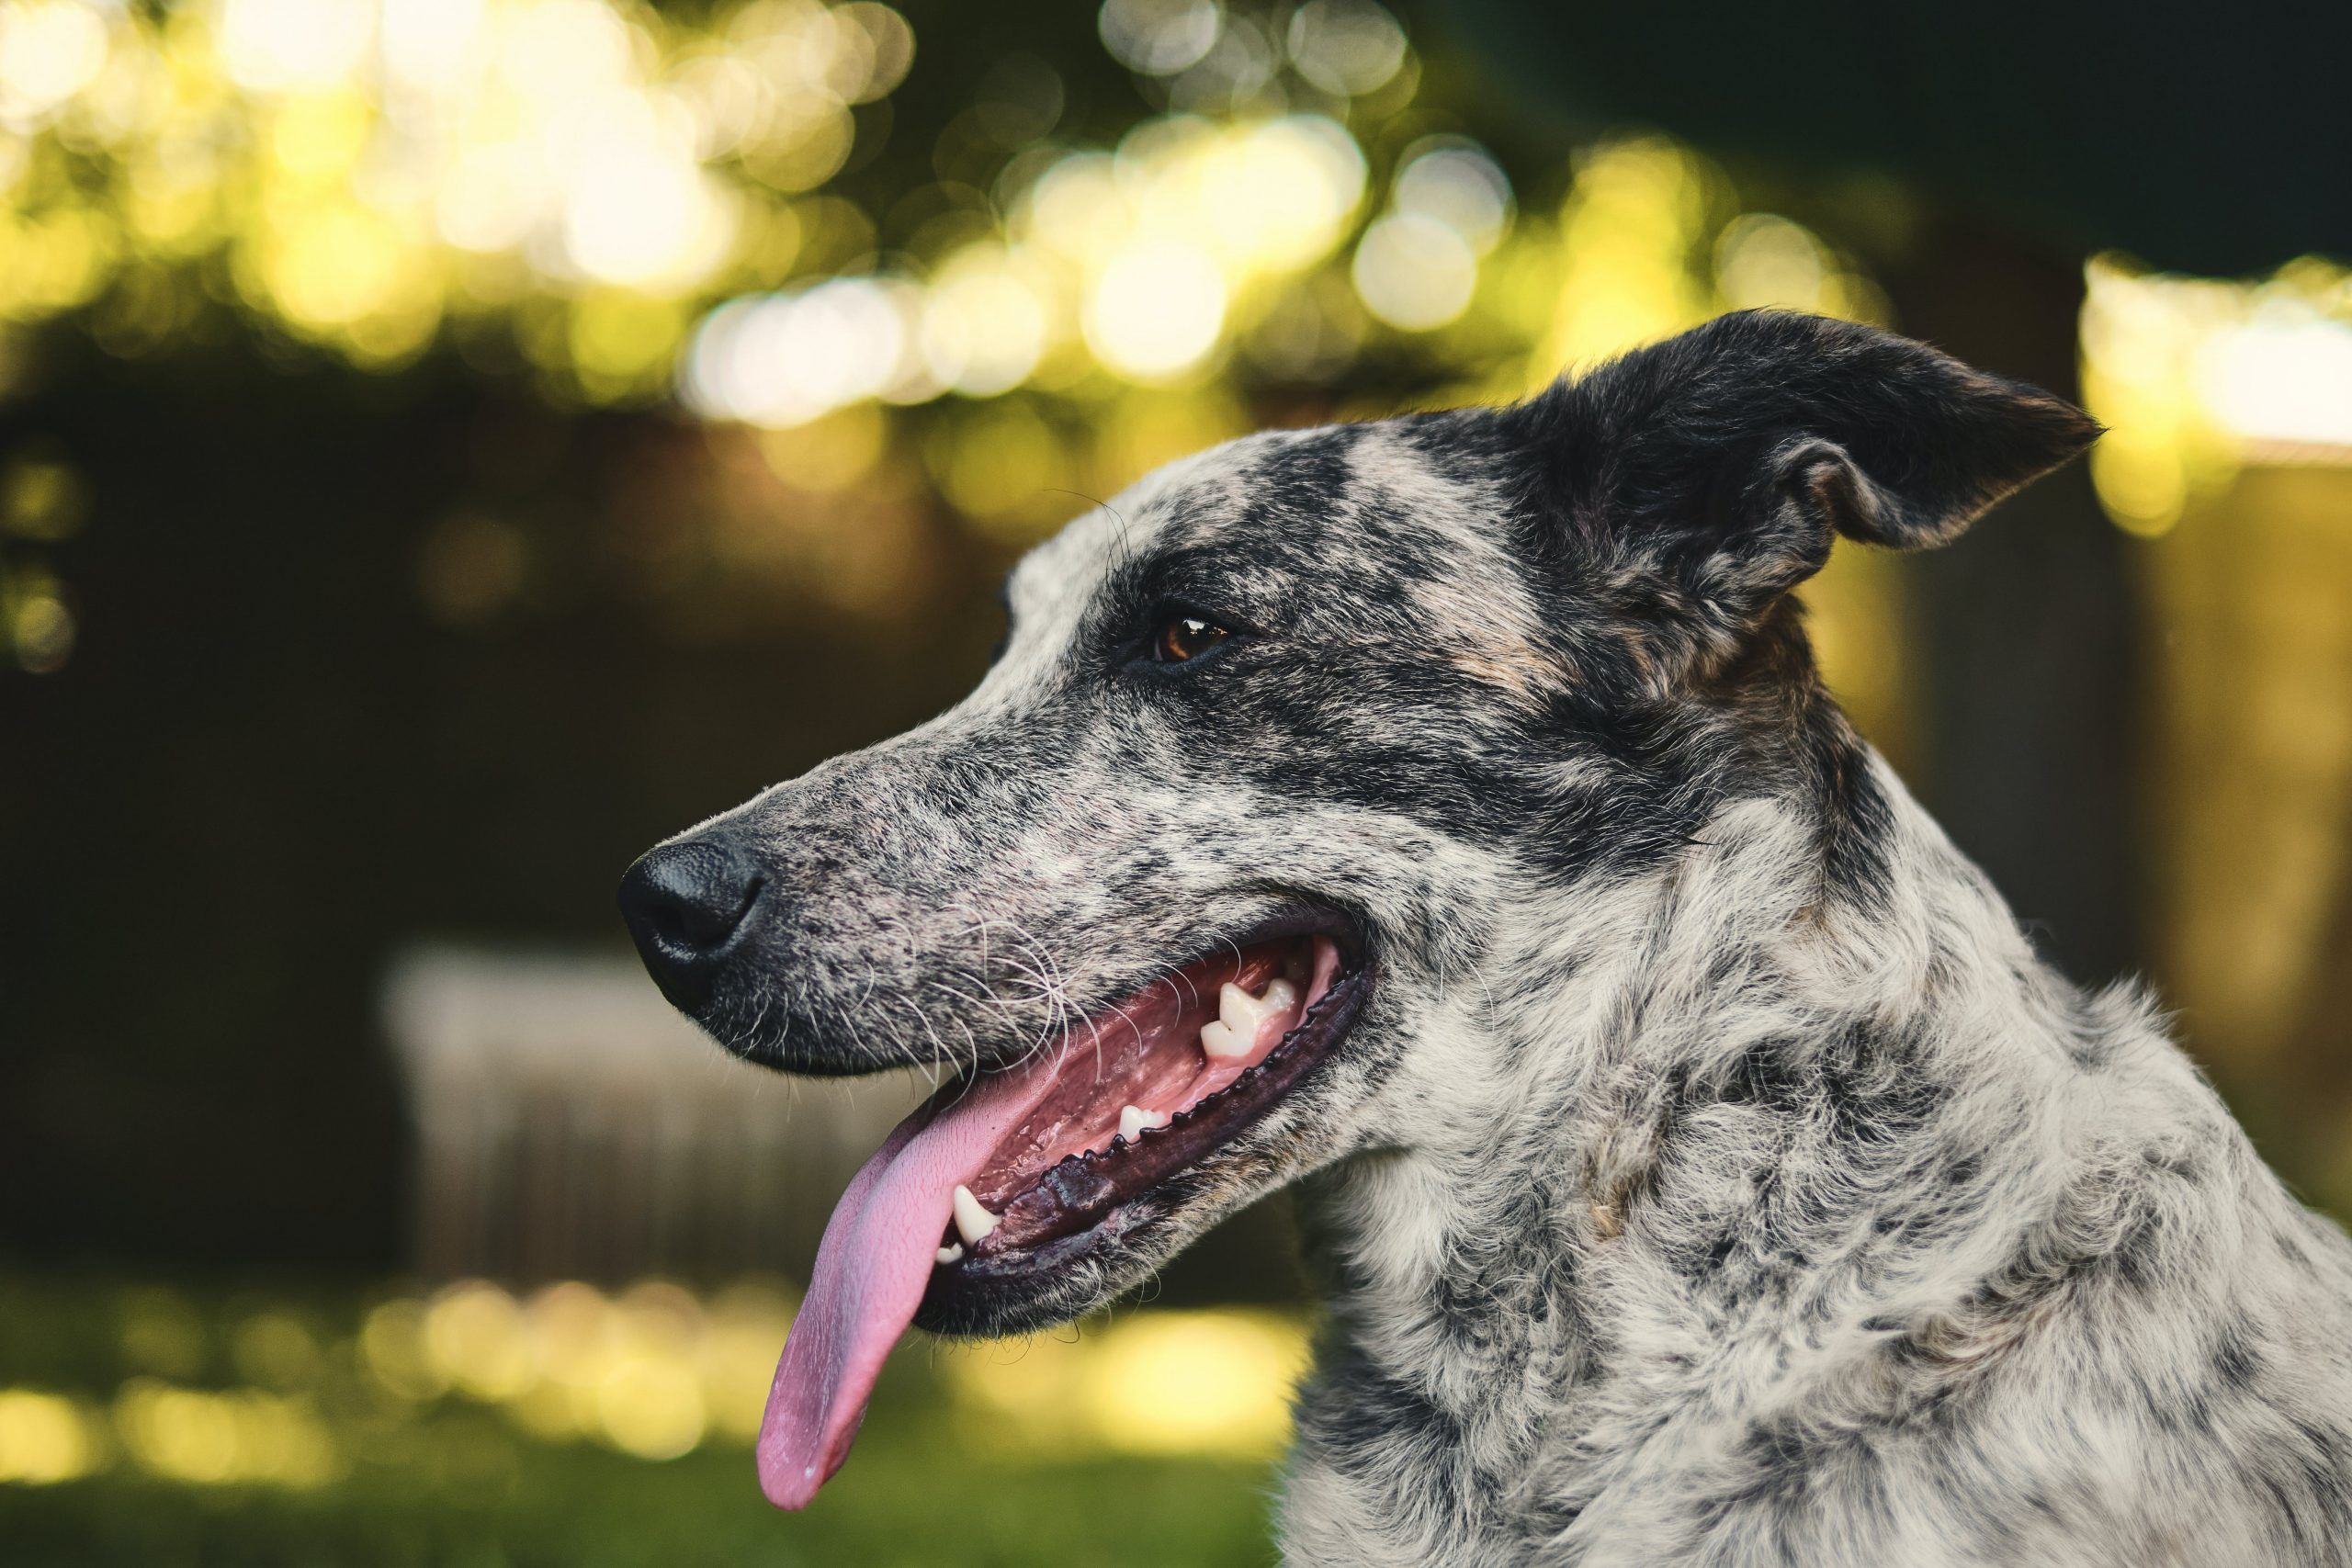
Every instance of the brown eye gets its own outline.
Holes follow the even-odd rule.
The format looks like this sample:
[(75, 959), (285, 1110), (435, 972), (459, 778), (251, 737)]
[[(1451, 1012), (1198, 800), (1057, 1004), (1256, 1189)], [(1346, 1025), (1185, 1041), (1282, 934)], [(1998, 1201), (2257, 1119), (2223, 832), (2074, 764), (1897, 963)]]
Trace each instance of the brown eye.
[(1155, 643), (1156, 661), (1171, 664), (1184, 663), (1198, 657), (1230, 635), (1227, 629), (1197, 615), (1179, 613), (1162, 624)]

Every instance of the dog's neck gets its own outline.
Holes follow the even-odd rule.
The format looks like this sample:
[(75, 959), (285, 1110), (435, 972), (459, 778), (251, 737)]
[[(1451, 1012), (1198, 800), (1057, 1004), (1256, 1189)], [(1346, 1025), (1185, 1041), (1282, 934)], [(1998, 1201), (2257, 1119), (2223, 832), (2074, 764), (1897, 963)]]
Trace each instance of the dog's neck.
[(1305, 1396), (1285, 1528), (1300, 1557), (1322, 1528), (1423, 1540), (1398, 1560), (1475, 1562), (1495, 1533), (1561, 1529), (1668, 1428), (1765, 1403), (1879, 1328), (1944, 1321), (2018, 1255), (2017, 1215), (2052, 1216), (2087, 1134), (2068, 1055), (2147, 1031), (2129, 996), (2087, 998), (2041, 964), (2002, 901), (1875, 757), (1856, 753), (1885, 807), (1866, 886), (1837, 886), (1812, 804), (1766, 798), (1726, 806), (1671, 865), (1564, 911), (1558, 899), (1515, 913), (1457, 1008), (1399, 1068), (1414, 1123), (1407, 1135), (1316, 1178), (1301, 1195), (1301, 1224), (1331, 1310), (1325, 1343)]

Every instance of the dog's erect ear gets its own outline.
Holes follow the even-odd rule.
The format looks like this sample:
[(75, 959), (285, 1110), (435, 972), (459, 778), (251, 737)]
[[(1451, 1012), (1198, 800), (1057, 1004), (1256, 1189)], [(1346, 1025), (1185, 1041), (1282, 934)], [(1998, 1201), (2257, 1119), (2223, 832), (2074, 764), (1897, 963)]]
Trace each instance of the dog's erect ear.
[(2082, 410), (2043, 390), (1973, 369), (1929, 347), (1868, 326), (1788, 312), (1753, 311), (1726, 316), (1562, 383), (1505, 414), (1510, 442), (1535, 468), (1532, 504), (1611, 556), (1654, 564), (1676, 596), (1722, 632), (1735, 632), (1826, 563), (1834, 535), (1904, 549), (1944, 544), (1999, 499), (2087, 447), (2100, 429)]

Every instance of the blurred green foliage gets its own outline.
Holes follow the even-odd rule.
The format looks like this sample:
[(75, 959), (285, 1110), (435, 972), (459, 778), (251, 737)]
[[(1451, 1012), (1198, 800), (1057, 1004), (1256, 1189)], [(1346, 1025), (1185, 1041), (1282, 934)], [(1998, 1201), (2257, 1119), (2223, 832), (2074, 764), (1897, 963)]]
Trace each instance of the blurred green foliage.
[[(738, 1434), (666, 1461), (639, 1459), (594, 1443), (537, 1438), (511, 1410), (459, 1394), (406, 1398), (370, 1375), (358, 1342), (369, 1303), (350, 1292), (223, 1291), (208, 1293), (24, 1278), (0, 1283), (0, 1558), (15, 1568), (684, 1568), (699, 1564), (920, 1564), (928, 1568), (1266, 1562), (1269, 1470), (1261, 1458), (1119, 1457), (1016, 1441), (956, 1417), (949, 1375), (958, 1354), (918, 1344), (890, 1364), (851, 1463), (805, 1515), (779, 1516), (758, 1494), (749, 1446)], [(219, 1482), (165, 1473), (134, 1426), (137, 1403), (164, 1380), (201, 1397), (296, 1411), (332, 1455), (324, 1469)], [(40, 1483), (5, 1473), (38, 1460), (22, 1416), (28, 1397), (72, 1406), (83, 1433), (74, 1478)], [(296, 1325), (295, 1334), (256, 1332), (255, 1325)]]
[(412, 1461), (381, 1463), (317, 1492), (191, 1488), (114, 1474), (40, 1489), (0, 1486), (0, 1533), (14, 1568), (688, 1568), (692, 1565), (866, 1564), (877, 1568), (1052, 1568), (1062, 1563), (1128, 1567), (1269, 1562), (1266, 1470), (1260, 1464), (1136, 1459), (1037, 1465), (1001, 1462), (878, 1407), (853, 1463), (807, 1515), (783, 1518), (758, 1494), (748, 1452), (705, 1452), (662, 1463), (528, 1441), (487, 1415), (456, 1412), (418, 1427)]

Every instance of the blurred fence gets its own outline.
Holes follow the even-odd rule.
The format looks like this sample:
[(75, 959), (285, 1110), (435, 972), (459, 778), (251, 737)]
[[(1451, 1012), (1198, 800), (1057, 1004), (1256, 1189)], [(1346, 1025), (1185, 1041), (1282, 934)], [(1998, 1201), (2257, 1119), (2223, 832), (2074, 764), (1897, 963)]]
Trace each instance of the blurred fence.
[(567, 1278), (614, 1282), (652, 1274), (707, 1279), (779, 1268), (803, 1279), (832, 1198), (919, 1095), (912, 1081), (898, 1076), (845, 1084), (782, 1079), (731, 1059), (664, 1002), (632, 960), (436, 950), (412, 952), (393, 966), (383, 994), (386, 1022), (404, 1078), (415, 1132), (414, 1263), (429, 1278), (482, 1277), (526, 1283)]
[(2352, 1191), (2352, 1055), (2346, 1050), (2346, 976), (2352, 974), (2352, 447), (2312, 445), (2250, 460), (2226, 491), (2192, 507), (2140, 558), (2150, 615), (2147, 820), (2156, 976), (2188, 1044), (2213, 1074), (2268, 1156), (2311, 1197), (2345, 1212)]

